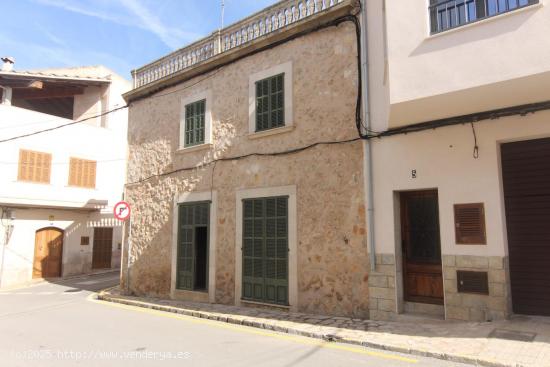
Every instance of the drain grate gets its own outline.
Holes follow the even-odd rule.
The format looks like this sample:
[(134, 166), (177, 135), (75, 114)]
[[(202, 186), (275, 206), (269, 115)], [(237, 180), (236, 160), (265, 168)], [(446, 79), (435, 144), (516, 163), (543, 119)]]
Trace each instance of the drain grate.
[(534, 340), (537, 334), (535, 333), (522, 331), (502, 329), (494, 329), (489, 335), (490, 338), (502, 339), (516, 341), (531, 342)]

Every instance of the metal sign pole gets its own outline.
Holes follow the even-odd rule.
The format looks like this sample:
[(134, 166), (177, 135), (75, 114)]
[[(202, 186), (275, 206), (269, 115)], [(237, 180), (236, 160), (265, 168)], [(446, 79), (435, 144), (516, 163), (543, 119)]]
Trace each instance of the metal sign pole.
[(132, 239), (131, 235), (132, 229), (131, 220), (132, 222), (131, 216), (126, 223), (127, 223), (129, 227), (128, 231), (127, 248), (127, 267), (126, 272), (127, 270), (126, 286), (127, 294), (131, 293), (130, 292), (130, 276), (131, 256), (131, 247)]

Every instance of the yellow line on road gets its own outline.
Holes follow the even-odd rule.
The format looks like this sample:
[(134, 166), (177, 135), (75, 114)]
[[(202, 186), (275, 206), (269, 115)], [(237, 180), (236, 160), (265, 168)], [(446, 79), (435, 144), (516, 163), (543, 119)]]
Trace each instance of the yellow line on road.
[(87, 299), (92, 302), (113, 307), (169, 318), (185, 321), (197, 324), (205, 324), (213, 327), (231, 330), (251, 334), (264, 336), (297, 343), (307, 345), (336, 350), (340, 350), (384, 359), (388, 359), (411, 363), (416, 363), (420, 361), (415, 359), (406, 357), (367, 350), (361, 347), (357, 347), (323, 341), (300, 336), (295, 336), (260, 330), (250, 327), (226, 323), (218, 321), (198, 318), (189, 316), (135, 306), (99, 300), (95, 298), (96, 294), (91, 294)]

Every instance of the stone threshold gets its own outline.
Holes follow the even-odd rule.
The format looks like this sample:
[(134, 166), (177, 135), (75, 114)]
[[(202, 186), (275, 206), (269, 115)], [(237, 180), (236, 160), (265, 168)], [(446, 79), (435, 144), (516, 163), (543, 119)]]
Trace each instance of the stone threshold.
[[(332, 326), (331, 324), (345, 323), (364, 324), (367, 331), (370, 324), (379, 324), (378, 321), (355, 319), (344, 317), (337, 317), (303, 314), (295, 313), (296, 317), (301, 317), (305, 319), (311, 319), (320, 320), (320, 325), (313, 325), (302, 322), (288, 321), (288, 312), (279, 312), (283, 315), (278, 319), (255, 317), (250, 316), (199, 310), (185, 307), (163, 304), (171, 301), (166, 300), (126, 296), (118, 294), (118, 287), (113, 287), (97, 293), (97, 299), (110, 302), (173, 313), (199, 318), (279, 332), (324, 340), (330, 342), (335, 342), (361, 346), (382, 350), (424, 357), (428, 357), (458, 363), (462, 363), (490, 367), (523, 367), (524, 365), (517, 363), (505, 363), (495, 360), (462, 355), (454, 353), (444, 353), (408, 346), (401, 346), (378, 342), (357, 336), (343, 335), (346, 329)], [(234, 306), (224, 306), (229, 310), (238, 308)], [(206, 309), (211, 304), (204, 304)], [(263, 310), (259, 310), (260, 315)]]

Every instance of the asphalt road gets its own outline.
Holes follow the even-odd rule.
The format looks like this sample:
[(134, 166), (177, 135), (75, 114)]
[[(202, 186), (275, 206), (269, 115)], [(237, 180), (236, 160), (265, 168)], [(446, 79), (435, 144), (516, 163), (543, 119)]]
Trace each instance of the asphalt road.
[(113, 273), (50, 283), (43, 283), (24, 288), (0, 292), (0, 365), (8, 367), (25, 366), (194, 366), (285, 366), (313, 366), (317, 367), (354, 366), (404, 367), (409, 366), (436, 367), (465, 366), (460, 364), (323, 341), (252, 328), (95, 300), (94, 292), (118, 283), (118, 275)]

